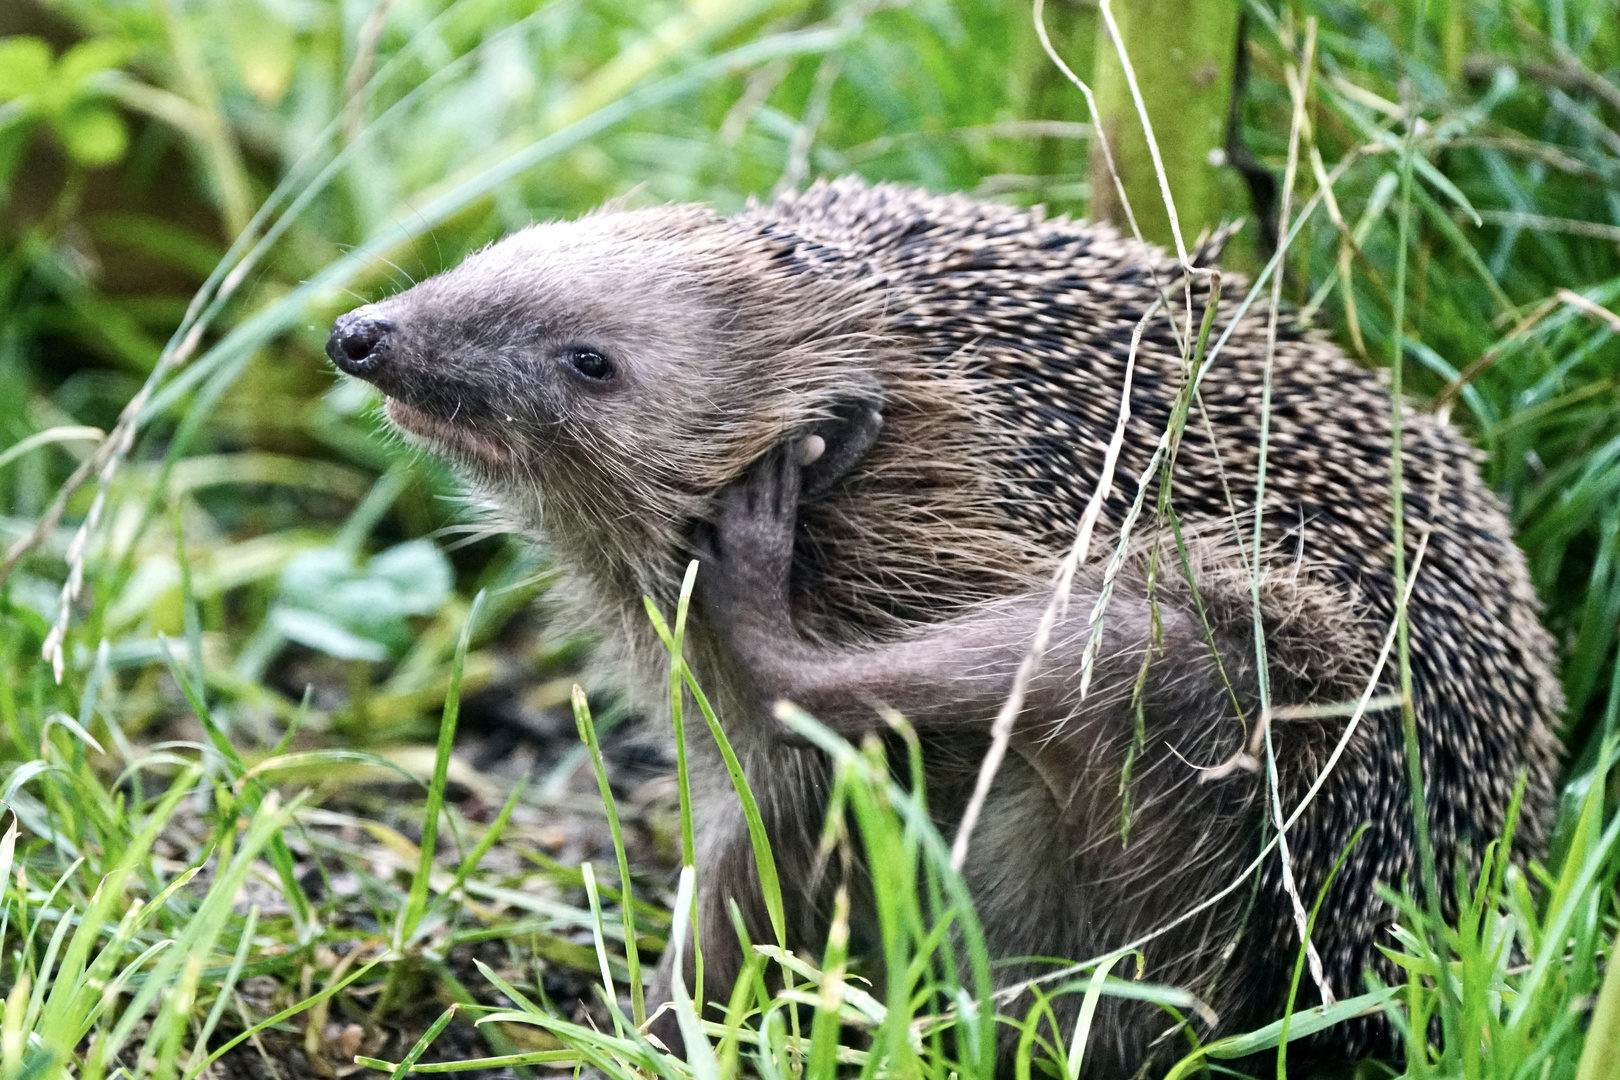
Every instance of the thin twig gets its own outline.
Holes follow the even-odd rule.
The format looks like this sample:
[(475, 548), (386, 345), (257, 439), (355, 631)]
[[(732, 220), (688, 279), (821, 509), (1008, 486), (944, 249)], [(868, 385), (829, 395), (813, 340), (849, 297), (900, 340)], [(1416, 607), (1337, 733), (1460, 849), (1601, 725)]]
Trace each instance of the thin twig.
[[(1419, 119), (1413, 83), (1409, 75), (1401, 79), (1404, 128), (1400, 154), (1400, 190), (1396, 223), (1397, 245), (1390, 342), (1390, 502), (1392, 531), (1391, 558), (1396, 597), (1396, 655), (1402, 706), (1402, 734), (1418, 866), (1423, 895), (1432, 918), (1430, 929), (1444, 925), (1432, 842), (1416, 712), (1411, 661), (1405, 535), (1404, 428), (1404, 388), (1406, 300), (1415, 161), (1414, 141)], [(1423, 5), (1414, 14), (1413, 39), (1422, 35)], [(1438, 979), (1442, 1000), (1450, 1000), (1450, 980)]]
[(1463, 75), (1475, 79), (1487, 79), (1501, 67), (1516, 68), (1536, 84), (1557, 86), (1566, 90), (1579, 89), (1589, 91), (1620, 114), (1620, 88), (1597, 74), (1589, 71), (1570, 55), (1561, 56), (1558, 64), (1533, 61), (1522, 62), (1510, 57), (1478, 55), (1466, 58), (1463, 62)]
[[(1137, 495), (1122, 521), (1113, 556), (1105, 569), (1098, 597), (1090, 621), (1090, 638), (1082, 658), (1082, 688), (1088, 686), (1091, 671), (1100, 642), (1102, 620), (1111, 597), (1113, 584), (1124, 563), (1133, 528), (1145, 504), (1147, 494), (1166, 454), (1170, 453), (1175, 437), (1174, 428), (1167, 426), (1136, 481)], [(1203, 379), (1263, 288), (1267, 285), (1300, 231), (1323, 199), (1319, 190), (1303, 207), (1299, 219), (1287, 232), (1273, 255), (1233, 314), (1221, 336), (1208, 350), (1192, 372), (1189, 394), (1196, 398)], [(1353, 150), (1335, 166), (1329, 180), (1335, 183), (1347, 171), (1357, 155)]]
[(1566, 287), (1559, 290), (1555, 297), (1564, 303), (1576, 308), (1606, 323), (1612, 332), (1620, 333), (1620, 316)]
[(1536, 231), (1563, 233), (1613, 241), (1620, 244), (1620, 226), (1574, 219), (1547, 216), (1517, 211), (1484, 210), (1479, 212), (1482, 220), (1496, 224), (1525, 228)]
[[(1302, 719), (1318, 719), (1352, 715), (1359, 706), (1359, 702), (1348, 703), (1312, 704), (1277, 707), (1261, 715), (1254, 731), (1245, 746), (1219, 765), (1207, 766), (1190, 765), (1200, 773), (1200, 782), (1216, 782), (1240, 771), (1255, 773), (1261, 772), (1260, 756), (1269, 726), (1275, 722)], [(1365, 706), (1365, 711), (1374, 713), (1400, 707), (1399, 695), (1388, 694), (1373, 699)]]
[[(1275, 836), (1227, 886), (1173, 919), (1109, 953), (1005, 987), (996, 993), (997, 1001), (1010, 1001), (1033, 986), (1047, 984), (1095, 967), (1099, 962), (1135, 950), (1189, 921), (1236, 892), (1260, 868), (1276, 846)], [(1191, 393), (1196, 396), (1203, 378), (1230, 338), (1298, 235), (1323, 200), (1320, 189), (1304, 205), (1296, 222), (1282, 234), (1278, 247), (1230, 319), (1220, 338), (1210, 348), (1192, 375)], [(1392, 623), (1359, 705), (1315, 780), (1283, 825), (1292, 829), (1323, 788), (1341, 760), (1367, 709), (1395, 642), (1396, 624)], [(1109, 572), (1116, 571), (1128, 541), (1129, 527), (1141, 510), (1149, 482), (1169, 444), (1171, 431), (1165, 430), (1138, 482), (1138, 494), (1127, 515)], [(1333, 186), (1363, 154), (1385, 152), (1381, 145), (1354, 147), (1334, 165), (1325, 187)], [(1414, 587), (1428, 546), (1429, 535), (1426, 530), (1419, 543), (1406, 585), (1407, 597)]]
[(1431, 404), (1430, 409), (1445, 419), (1449, 418), (1450, 405), (1461, 391), (1505, 353), (1523, 335), (1543, 319), (1559, 305), (1560, 297), (1556, 294), (1546, 300), (1524, 318), (1502, 339), (1484, 352), (1438, 393)]

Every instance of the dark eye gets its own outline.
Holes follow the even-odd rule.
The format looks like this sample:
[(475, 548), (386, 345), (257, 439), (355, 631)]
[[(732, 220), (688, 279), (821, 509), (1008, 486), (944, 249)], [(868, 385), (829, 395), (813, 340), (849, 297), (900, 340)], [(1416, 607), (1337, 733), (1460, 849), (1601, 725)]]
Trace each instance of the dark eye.
[(590, 348), (576, 347), (568, 350), (565, 357), (567, 364), (583, 377), (598, 381), (607, 380), (613, 373), (613, 368), (610, 362), (599, 352)]

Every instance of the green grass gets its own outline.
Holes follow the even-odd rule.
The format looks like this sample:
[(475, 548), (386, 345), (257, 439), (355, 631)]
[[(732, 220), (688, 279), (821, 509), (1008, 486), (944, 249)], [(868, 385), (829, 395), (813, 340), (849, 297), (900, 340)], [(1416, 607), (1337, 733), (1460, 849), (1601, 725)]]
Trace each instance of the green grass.
[[(609, 3), (470, 0), (391, 4), (368, 61), (361, 8), (63, 1), (5, 12), (0, 27), (52, 43), (0, 42), (0, 531), (7, 552), (0, 634), (0, 1077), (193, 1077), (251, 1055), (282, 1075), (335, 1074), (358, 1056), (380, 1072), (483, 1070), (531, 1075), (582, 1063), (614, 1077), (986, 1076), (996, 1023), (1019, 1025), (1032, 1071), (1077, 1076), (1088, 1032), (1058, 1043), (1042, 1009), (998, 1019), (973, 910), (917, 792), (898, 789), (872, 748), (845, 746), (793, 715), (838, 763), (825, 843), (874, 851), (887, 980), (882, 1001), (863, 990), (839, 919), (820, 958), (787, 955), (775, 876), (762, 877), (777, 941), (756, 942), (723, 1021), (675, 1004), (692, 1056), (677, 1063), (641, 1037), (639, 981), (687, 916), (693, 845), (684, 767), (670, 791), (632, 791), (615, 757), (617, 714), (577, 694), (590, 643), (535, 637), (550, 578), (543, 554), (470, 523), (438, 466), (394, 453), (359, 386), (335, 385), (319, 349), (333, 314), (439, 269), (530, 218), (578, 214), (607, 198), (707, 201), (726, 211), (788, 177), (851, 172), (1084, 212), (1090, 199), (1085, 96), (1045, 57), (1027, 10), (993, 3)], [(1212, 1073), (1364, 1009), (1383, 1009), (1407, 1038), (1410, 1077), (1601, 1080), (1620, 1068), (1620, 981), (1609, 966), (1620, 865), (1613, 765), (1620, 726), (1620, 21), (1602, 0), (1246, 4), (1251, 76), (1240, 117), (1245, 141), (1276, 178), (1294, 176), (1287, 249), (1252, 295), (1311, 312), (1354, 355), (1396, 368), (1414, 401), (1447, 414), (1482, 447), (1485, 476), (1507, 503), (1562, 653), (1567, 759), (1554, 845), (1544, 863), (1520, 868), (1492, 853), (1476, 881), (1447, 882), (1463, 900), (1454, 926), (1394, 887), (1392, 953), (1408, 981), (1187, 1051), (1176, 1076)], [(481, 778), (455, 741), (458, 706), (503, 695), (583, 736), (523, 787)], [(1186, 991), (1137, 983), (1110, 957), (1041, 993), (1148, 996), (1172, 1019), (1201, 1007)], [(1049, 4), (1052, 45), (1083, 81), (1098, 45), (1096, 8)], [(725, 732), (679, 659), (670, 668), (680, 746)], [(653, 618), (678, 659), (686, 606)], [(757, 811), (749, 811), (760, 866), (772, 866)], [(1258, 276), (1263, 260), (1239, 242), (1235, 262)], [(60, 641), (61, 679), (41, 652)]]

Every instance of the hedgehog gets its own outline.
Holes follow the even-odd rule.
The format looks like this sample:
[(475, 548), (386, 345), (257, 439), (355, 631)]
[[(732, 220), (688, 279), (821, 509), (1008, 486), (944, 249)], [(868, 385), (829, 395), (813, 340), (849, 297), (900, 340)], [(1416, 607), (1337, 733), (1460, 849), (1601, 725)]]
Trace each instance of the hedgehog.
[[(701, 561), (687, 649), (757, 800), (786, 891), (789, 946), (820, 953), (836, 882), (817, 855), (832, 773), (828, 756), (784, 725), (774, 704), (789, 699), (845, 739), (885, 734), (895, 709), (916, 729), (929, 810), (948, 837), (965, 813), (996, 714), (1010, 694), (1086, 505), (1102, 487), (1092, 555), (1076, 571), (971, 838), (962, 872), (1005, 989), (1052, 971), (1029, 957), (1089, 960), (1174, 923), (1140, 948), (1138, 977), (1191, 989), (1213, 1009), (1212, 1034), (1242, 1030), (1280, 1015), (1300, 943), (1287, 876), (1274, 853), (1248, 887), (1199, 908), (1221, 883), (1238, 878), (1273, 834), (1265, 770), (1238, 766), (1268, 720), (1279, 804), (1287, 811), (1320, 784), (1285, 845), (1296, 896), (1324, 899), (1312, 936), (1321, 975), (1300, 987), (1299, 1005), (1364, 992), (1368, 971), (1395, 974), (1378, 950), (1394, 914), (1376, 890), (1420, 881), (1400, 708), (1368, 710), (1350, 733), (1345, 701), (1397, 687), (1396, 665), (1375, 660), (1397, 612), (1389, 382), (1308, 328), (1269, 329), (1263, 312), (1239, 309), (1243, 280), (1199, 273), (1110, 227), (959, 196), (843, 178), (727, 215), (691, 204), (608, 210), (525, 228), (408, 290), (338, 318), (327, 346), (337, 367), (382, 389), (387, 416), (407, 440), (451, 461), (473, 491), (554, 560), (559, 620), (597, 635), (599, 664), (635, 708), (668, 716), (668, 655), (644, 614), (644, 595), (670, 611), (691, 558)], [(1552, 645), (1501, 505), (1479, 476), (1477, 451), (1441, 420), (1401, 404), (1406, 567), (1422, 559), (1408, 594), (1411, 688), (1434, 853), (1444, 882), (1502, 832), (1517, 785), (1524, 785), (1514, 853), (1530, 858), (1546, 841), (1558, 749)], [(714, 746), (692, 741), (700, 932), (707, 998), (724, 1002), (743, 962), (730, 904), (755, 942), (771, 938), (743, 816)], [(1104, 998), (1085, 1057), (1088, 1076), (1162, 1071), (1175, 1049), (1165, 1012), (1139, 1002)], [(1149, 468), (1189, 374), (1187, 338), (1211, 300), (1221, 347), (1204, 373), (1168, 470)], [(1316, 1037), (1318, 1054), (1394, 1054), (1393, 1035), (1379, 1018), (1361, 1018)], [(870, 899), (858, 866), (850, 870), (852, 954), (882, 980)], [(1258, 544), (1253, 543), (1263, 392), (1269, 378), (1269, 443)], [(1123, 396), (1130, 404), (1115, 471), (1103, 475)], [(1054, 1001), (1067, 1040), (1080, 995)], [(1139, 500), (1149, 506), (1128, 541), (1124, 525)], [(672, 990), (667, 963), (654, 987), (655, 1004)], [(679, 1049), (667, 1012), (652, 1030)], [(1013, 1043), (1001, 1037), (999, 1071), (1009, 1073)]]

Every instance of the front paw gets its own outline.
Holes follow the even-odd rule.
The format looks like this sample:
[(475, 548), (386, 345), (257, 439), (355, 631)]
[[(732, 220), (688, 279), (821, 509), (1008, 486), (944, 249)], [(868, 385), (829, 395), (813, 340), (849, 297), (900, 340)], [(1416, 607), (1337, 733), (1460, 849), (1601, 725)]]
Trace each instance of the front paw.
[(721, 495), (717, 517), (711, 528), (700, 531), (698, 543), (701, 564), (697, 599), (719, 628), (742, 623), (754, 629), (788, 624), (789, 583), (801, 486), (800, 449), (790, 440), (767, 453)]

